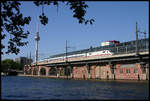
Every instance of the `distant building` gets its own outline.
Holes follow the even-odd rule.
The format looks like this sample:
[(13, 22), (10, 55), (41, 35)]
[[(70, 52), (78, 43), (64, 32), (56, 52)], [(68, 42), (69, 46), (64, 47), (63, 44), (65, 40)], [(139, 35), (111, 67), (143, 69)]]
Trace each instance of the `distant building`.
[(29, 64), (30, 64), (34, 61), (33, 60), (26, 57), (18, 57), (20, 58), (16, 58), (15, 61), (21, 64), (21, 67), (24, 68), (24, 65)]

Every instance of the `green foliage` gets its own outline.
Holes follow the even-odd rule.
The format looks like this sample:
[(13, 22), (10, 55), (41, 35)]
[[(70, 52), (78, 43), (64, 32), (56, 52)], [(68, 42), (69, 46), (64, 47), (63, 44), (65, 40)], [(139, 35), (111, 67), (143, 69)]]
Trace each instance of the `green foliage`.
[(2, 71), (6, 71), (10, 69), (19, 70), (21, 70), (21, 64), (18, 63), (13, 61), (14, 60), (8, 59), (4, 59), (6, 60), (2, 60), (1, 63), (1, 69)]
[[(32, 17), (23, 17), (23, 15), (20, 11), (19, 5), (20, 6), (21, 4), (17, 1), (4, 1), (2, 2), (1, 3), (1, 22), (0, 20), (1, 24), (1, 39), (3, 39), (7, 36), (10, 36), (10, 38), (8, 42), (8, 47), (6, 48), (8, 48), (6, 52), (4, 53), (13, 53), (18, 54), (20, 50), (19, 49), (18, 47), (20, 47), (25, 45), (29, 42), (23, 42), (22, 39), (26, 39), (29, 33), (29, 31), (25, 32), (23, 28), (23, 26), (24, 26), (30, 22), (31, 18)], [(4, 48), (6, 47), (1, 43), (1, 47)], [(3, 54), (3, 52), (0, 53)]]
[(39, 16), (40, 20), (43, 25), (46, 25), (48, 23), (48, 19), (43, 12), (42, 15)]
[[(70, 10), (74, 11), (73, 12), (73, 17), (77, 19), (78, 21), (78, 23), (82, 24), (82, 23), (86, 24), (91, 23), (89, 24), (93, 24), (94, 20), (95, 19), (86, 19), (84, 18), (86, 13), (86, 8), (87, 10), (88, 6), (84, 1), (79, 1), (74, 0), (70, 1), (60, 1), (67, 4), (66, 5), (70, 7)], [(34, 4), (39, 7), (40, 6), (44, 7), (42, 6), (47, 5), (53, 4), (53, 5), (58, 7), (59, 6), (59, 2), (57, 1), (34, 1)], [(42, 24), (45, 25), (48, 23), (48, 19), (45, 15), (43, 8), (42, 9), (42, 13), (39, 17)]]
[[(31, 17), (29, 16), (27, 17), (23, 17), (23, 14), (20, 12), (20, 8), (19, 8), (21, 4), (19, 1), (1, 1), (1, 17), (0, 21), (1, 25), (1, 40), (5, 39), (6, 36), (10, 36), (10, 37), (8, 41), (8, 45), (7, 47), (5, 46), (1, 43), (1, 49), (7, 48), (6, 54), (11, 53), (19, 54), (18, 53), (20, 52), (19, 46), (20, 47), (24, 46), (28, 44), (28, 41), (23, 42), (22, 40), (27, 38), (29, 34), (29, 32), (27, 29), (26, 33), (23, 28), (24, 26), (29, 24), (31, 20)], [(67, 3), (65, 4), (71, 8), (69, 9), (73, 11), (73, 17), (77, 19), (80, 24), (84, 23), (85, 24), (89, 24), (87, 23), (93, 24), (94, 20), (95, 19), (86, 19), (84, 18), (86, 13), (86, 8), (87, 10), (88, 6), (84, 1), (79, 1), (73, 0), (71, 1), (34, 1), (35, 6), (40, 7), (38, 6), (42, 6), (42, 14), (40, 15), (39, 16), (41, 23), (41, 24), (45, 25), (48, 24), (48, 19), (44, 12), (44, 5), (53, 5), (58, 7), (60, 2)], [(2, 50), (1, 53), (2, 54), (4, 54)]]

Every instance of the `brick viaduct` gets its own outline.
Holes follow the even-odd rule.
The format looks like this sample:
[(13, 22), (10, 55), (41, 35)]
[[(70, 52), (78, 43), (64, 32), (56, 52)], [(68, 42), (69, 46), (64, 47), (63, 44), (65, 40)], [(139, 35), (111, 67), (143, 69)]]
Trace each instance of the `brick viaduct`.
[(116, 55), (105, 57), (99, 57), (85, 58), (71, 59), (66, 62), (61, 60), (50, 62), (52, 61), (47, 61), (40, 63), (39, 61), (38, 65), (33, 64), (31, 65), (27, 65), (24, 67), (24, 71), (25, 75), (31, 76), (44, 77), (64, 78), (84, 79), (105, 79), (121, 80), (119, 79), (126, 80), (124, 79), (133, 80), (149, 80), (149, 51), (144, 51), (146, 52), (140, 52), (140, 55), (138, 56), (135, 55), (135, 53), (128, 53), (120, 55)]

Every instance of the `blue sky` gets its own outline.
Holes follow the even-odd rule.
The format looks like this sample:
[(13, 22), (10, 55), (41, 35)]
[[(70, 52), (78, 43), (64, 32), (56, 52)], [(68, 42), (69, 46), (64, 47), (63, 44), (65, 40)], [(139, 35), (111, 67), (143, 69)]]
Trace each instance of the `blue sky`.
[[(88, 4), (89, 8), (87, 8), (87, 11), (86, 18), (93, 18), (95, 21), (93, 25), (88, 24), (90, 25), (79, 24), (77, 20), (72, 17), (73, 15), (72, 11), (68, 8), (65, 4), (61, 3), (60, 4), (57, 12), (57, 8), (54, 6), (46, 6), (44, 7), (44, 11), (48, 17), (49, 19), (48, 25), (45, 26), (41, 25), (37, 18), (37, 17), (40, 13), (41, 15), (42, 7), (35, 7), (33, 3), (30, 1), (26, 2), (22, 1), (21, 11), (23, 12), (24, 16), (31, 16), (32, 18), (30, 25), (24, 27), (25, 30), (29, 30), (30, 31), (30, 35), (29, 35), (27, 40), (25, 41), (30, 41), (28, 45), (20, 48), (20, 52), (18, 55), (12, 54), (8, 54), (2, 55), (2, 59), (4, 59), (9, 58), (14, 59), (21, 56), (28, 56), (28, 58), (31, 51), (32, 58), (34, 57), (35, 53), (35, 40), (34, 40), (36, 29), (36, 23), (38, 20), (39, 26), (39, 33), (40, 37), (39, 46), (39, 58), (41, 59), (48, 56), (53, 55), (60, 53), (64, 53), (65, 51), (65, 44), (67, 39), (68, 41), (68, 46), (72, 47), (67, 51), (72, 51), (89, 48), (91, 46), (95, 47), (100, 46), (100, 43), (104, 41), (111, 40), (117, 40), (121, 42), (129, 41), (137, 39), (135, 37), (136, 20), (138, 23), (138, 28), (142, 31), (146, 30), (147, 33), (149, 33), (149, 16), (148, 10), (149, 6), (148, 2), (141, 1), (137, 2), (138, 1), (131, 2), (127, 1), (123, 2), (116, 2), (118, 1), (112, 2), (108, 2), (110, 1), (104, 2), (97, 1), (93, 2), (91, 1), (85, 2)], [(1, 41), (5, 44), (5, 46), (9, 36), (4, 40), (6, 41)], [(149, 37), (149, 34), (146, 36)]]

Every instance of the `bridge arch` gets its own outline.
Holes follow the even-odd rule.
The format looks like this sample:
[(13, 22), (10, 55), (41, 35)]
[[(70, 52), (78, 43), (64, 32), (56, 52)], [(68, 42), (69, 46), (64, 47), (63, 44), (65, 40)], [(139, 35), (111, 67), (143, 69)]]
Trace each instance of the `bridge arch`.
[(64, 73), (67, 77), (68, 76), (71, 74), (71, 68), (67, 67), (64, 67)]
[(49, 68), (48, 74), (51, 75), (57, 75), (57, 68), (51, 68), (50, 70)]
[(41, 68), (40, 71), (40, 75), (46, 75), (46, 69), (45, 68)]
[(38, 70), (39, 69), (35, 68), (33, 70), (33, 75), (38, 75)]

